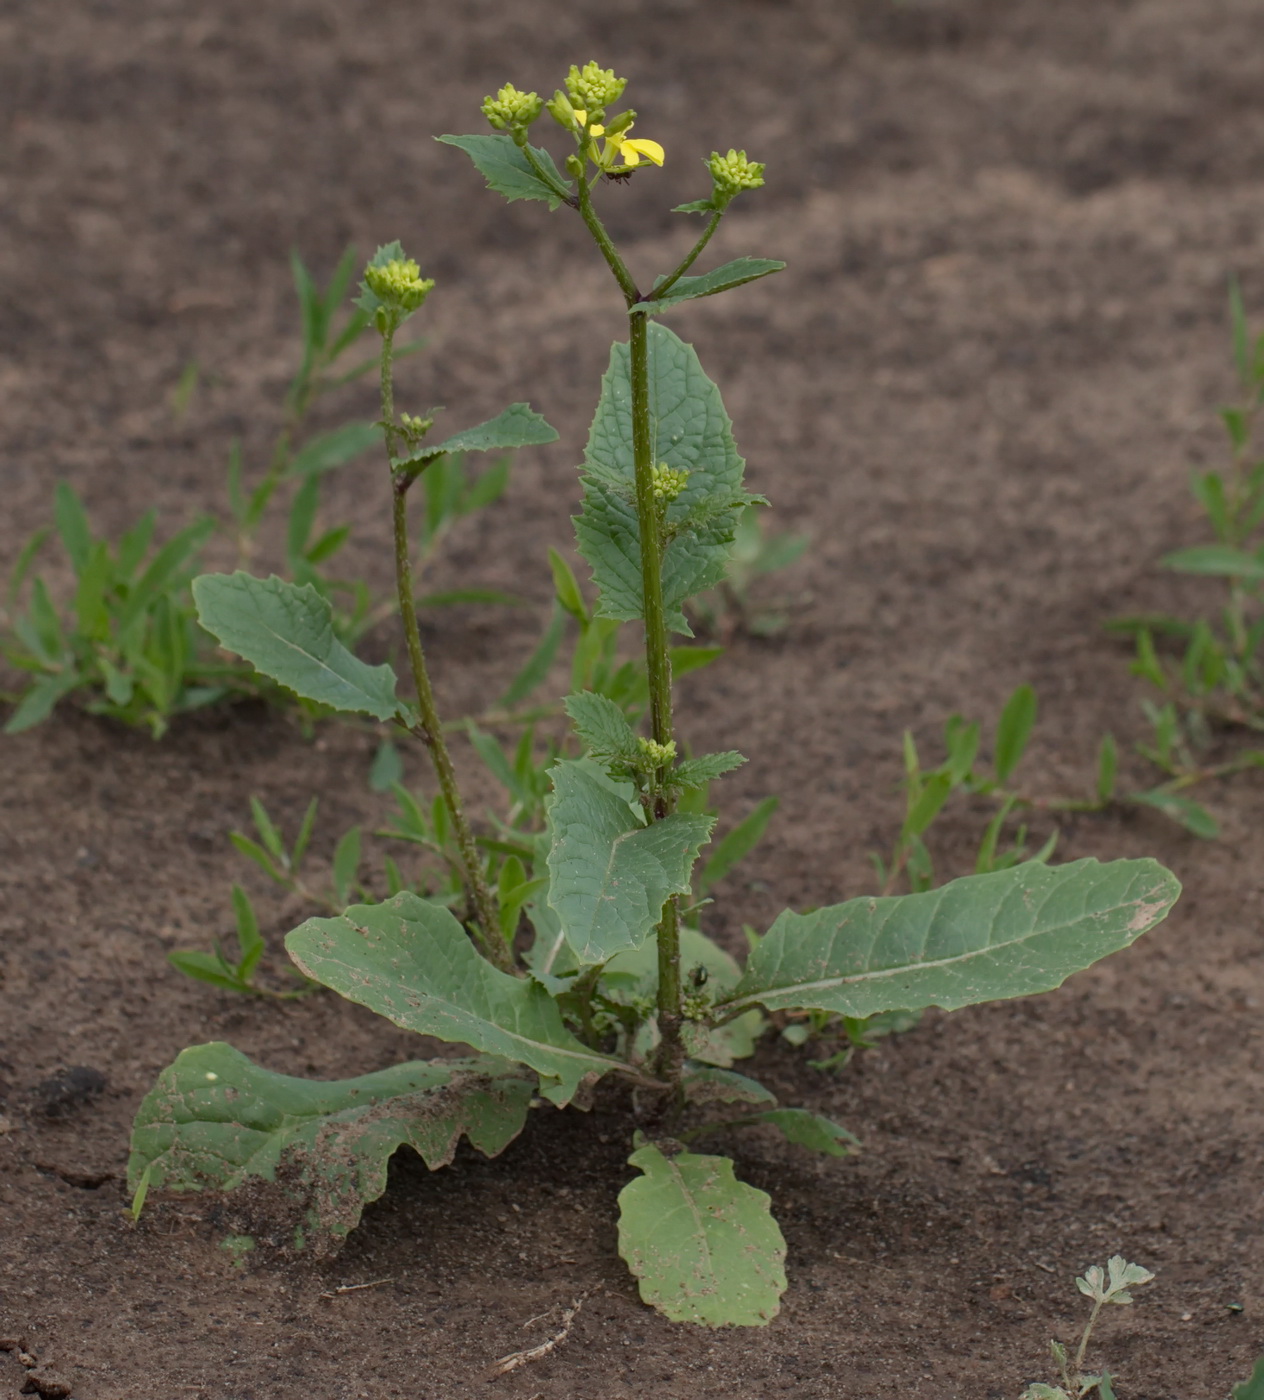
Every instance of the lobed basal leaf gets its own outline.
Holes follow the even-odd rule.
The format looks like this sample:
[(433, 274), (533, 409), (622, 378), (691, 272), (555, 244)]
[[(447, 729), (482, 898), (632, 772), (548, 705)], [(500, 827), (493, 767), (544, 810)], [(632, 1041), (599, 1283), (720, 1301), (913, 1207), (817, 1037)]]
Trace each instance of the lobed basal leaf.
[(288, 935), (285, 946), (302, 973), (404, 1028), (527, 1065), (541, 1076), (540, 1092), (559, 1106), (567, 1104), (582, 1085), (622, 1066), (620, 1061), (587, 1048), (566, 1028), (554, 1000), (537, 981), (501, 972), (477, 952), (462, 926), (448, 910), (406, 890), (377, 905), (354, 905), (336, 918), (311, 918)]
[(409, 1063), (344, 1081), (311, 1081), (266, 1070), (227, 1044), (217, 1042), (188, 1048), (162, 1074), (139, 1108), (133, 1130), (128, 1172), (130, 1190), (231, 1190), (254, 1180), (276, 1184), (299, 1212), (303, 1242), (319, 1251), (333, 1247), (358, 1223), (363, 1207), (384, 1193), (389, 1158), (402, 1145), (413, 1147), (432, 1170), (450, 1163), (462, 1134), (489, 1157), (499, 1153), (521, 1132), (535, 1087), (535, 1077), (504, 1060), (485, 1057)]
[(619, 1252), (639, 1282), (641, 1298), (671, 1320), (714, 1326), (763, 1326), (776, 1315), (785, 1286), (785, 1241), (771, 1212), (769, 1194), (736, 1180), (729, 1158), (684, 1152), (669, 1157), (654, 1144), (642, 1145), (628, 1160), (644, 1174), (627, 1185), (619, 1195)]

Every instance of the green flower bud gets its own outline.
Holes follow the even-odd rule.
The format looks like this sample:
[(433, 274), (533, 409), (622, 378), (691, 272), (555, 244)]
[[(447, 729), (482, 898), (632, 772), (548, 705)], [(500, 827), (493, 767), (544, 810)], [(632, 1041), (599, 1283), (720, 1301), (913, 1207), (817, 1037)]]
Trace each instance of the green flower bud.
[(505, 84), (494, 97), (488, 96), (483, 101), (481, 110), (492, 126), (499, 130), (523, 129), (532, 124), (539, 116), (544, 106), (543, 99), (535, 92), (525, 93), (520, 91), (511, 84)]
[(411, 259), (393, 259), (380, 265), (370, 264), (365, 268), (364, 281), (366, 288), (390, 308), (411, 314), (419, 308), (434, 285), (433, 279), (420, 278), (418, 263)]
[(595, 61), (590, 61), (582, 70), (572, 64), (566, 81), (566, 85), (572, 104), (592, 115), (603, 110), (618, 99), (626, 86), (627, 79), (617, 78), (612, 70), (602, 70)]
[(717, 200), (726, 203), (742, 191), (761, 187), (764, 183), (765, 164), (749, 161), (745, 152), (731, 149), (725, 157), (714, 151), (707, 162), (714, 184), (714, 193)]
[(676, 757), (676, 746), (674, 740), (662, 745), (651, 739), (638, 738), (638, 748), (647, 767), (656, 769), (673, 763)]
[(566, 158), (565, 167), (569, 175), (574, 178), (579, 178), (584, 174), (585, 166), (583, 159), (574, 153), (572, 153)]
[(578, 132), (582, 130), (584, 122), (567, 96), (558, 89), (551, 99), (544, 104), (545, 108), (559, 125), (569, 131)]
[(686, 469), (671, 468), (666, 462), (660, 462), (651, 469), (652, 487), (655, 500), (658, 504), (666, 506), (676, 499), (684, 489), (690, 474)]

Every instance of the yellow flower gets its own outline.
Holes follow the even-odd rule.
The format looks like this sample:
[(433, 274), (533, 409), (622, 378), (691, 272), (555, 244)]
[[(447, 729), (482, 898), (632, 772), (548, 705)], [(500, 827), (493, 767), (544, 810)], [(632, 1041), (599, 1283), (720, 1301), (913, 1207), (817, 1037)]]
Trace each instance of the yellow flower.
[(599, 162), (607, 171), (616, 159), (624, 169), (632, 169), (639, 165), (643, 158), (661, 167), (664, 161), (664, 148), (653, 140), (637, 138), (630, 139), (621, 133), (607, 138), (605, 149)]

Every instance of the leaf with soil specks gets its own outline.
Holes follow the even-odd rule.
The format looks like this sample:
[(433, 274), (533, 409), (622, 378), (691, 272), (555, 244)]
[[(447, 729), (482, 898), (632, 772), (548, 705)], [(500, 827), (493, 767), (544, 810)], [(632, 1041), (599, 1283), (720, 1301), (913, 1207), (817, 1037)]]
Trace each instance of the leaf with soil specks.
[(565, 1026), (553, 998), (538, 982), (501, 972), (477, 952), (458, 920), (446, 909), (405, 890), (378, 905), (354, 905), (337, 918), (312, 918), (287, 935), (286, 946), (294, 962), (307, 976), (402, 1027), (531, 1066), (542, 1078), (540, 1093), (561, 1107), (568, 1103), (582, 1083), (622, 1067), (622, 1062), (587, 1048)]
[(390, 665), (369, 666), (353, 655), (334, 635), (331, 604), (310, 584), (300, 587), (274, 576), (264, 580), (239, 571), (230, 575), (214, 574), (198, 576), (191, 585), (200, 623), (227, 649), (243, 657), (259, 671), (300, 696), (344, 713), (367, 713), (382, 721), (391, 719), (402, 708), (395, 696), (396, 678)]
[(1264, 1356), (1257, 1361), (1250, 1379), (1235, 1386), (1233, 1392), (1233, 1400), (1264, 1400)]
[(486, 1156), (496, 1156), (521, 1132), (535, 1087), (533, 1078), (502, 1059), (478, 1058), (409, 1063), (343, 1081), (311, 1081), (271, 1072), (223, 1042), (187, 1048), (161, 1076), (140, 1106), (133, 1129), (128, 1175), (130, 1190), (232, 1190), (252, 1178), (274, 1183), (280, 1174), (283, 1191), (306, 1207), (305, 1239), (318, 1248), (337, 1242), (357, 1224), (364, 1205), (384, 1193), (389, 1158), (402, 1144), (413, 1147), (433, 1171), (451, 1161), (462, 1133)]
[(730, 1014), (758, 1004), (769, 1010), (810, 1008), (858, 1018), (893, 1010), (915, 1010), (934, 1005), (950, 1010), (982, 1002), (1028, 995), (1055, 989), (1070, 975), (1127, 946), (1165, 917), (1181, 891), (1175, 876), (1151, 859), (1102, 863), (1087, 859), (1056, 867), (1030, 862), (1003, 871), (957, 879), (936, 890), (904, 896), (859, 898), (806, 915), (784, 912), (751, 954), (743, 980), (718, 1010)]
[(641, 1298), (672, 1320), (719, 1326), (763, 1326), (777, 1314), (786, 1285), (784, 1237), (770, 1211), (768, 1194), (736, 1180), (729, 1158), (683, 1152), (671, 1157), (647, 1143), (628, 1159), (645, 1174), (627, 1185), (619, 1195), (619, 1252), (639, 1281)]

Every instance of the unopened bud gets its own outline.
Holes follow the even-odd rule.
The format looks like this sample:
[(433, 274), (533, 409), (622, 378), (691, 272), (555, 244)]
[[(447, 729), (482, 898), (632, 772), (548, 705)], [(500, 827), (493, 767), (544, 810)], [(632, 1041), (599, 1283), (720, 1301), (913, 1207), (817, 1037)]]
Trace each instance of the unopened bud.
[(652, 468), (651, 474), (653, 494), (656, 502), (664, 506), (669, 504), (679, 496), (686, 486), (690, 473), (685, 469), (672, 468), (665, 462), (661, 462)]
[(612, 70), (604, 70), (594, 61), (589, 61), (582, 70), (573, 64), (566, 80), (566, 87), (573, 105), (593, 113), (601, 111), (620, 97), (626, 85), (627, 79), (617, 78)]
[(647, 767), (657, 769), (668, 765), (674, 762), (676, 755), (676, 746), (674, 740), (661, 744), (651, 739), (638, 738), (638, 748)]
[(495, 96), (488, 96), (483, 101), (481, 110), (492, 126), (499, 130), (525, 129), (538, 118), (544, 106), (543, 99), (535, 92), (523, 93), (510, 84), (505, 84)]
[(396, 258), (381, 264), (370, 263), (365, 269), (364, 285), (388, 307), (409, 313), (419, 308), (434, 285), (433, 279), (421, 279), (417, 262), (411, 259)]
[(708, 168), (712, 176), (716, 196), (726, 203), (742, 191), (761, 187), (764, 183), (764, 164), (747, 160), (746, 152), (730, 149), (726, 156), (714, 151), (707, 162)]

